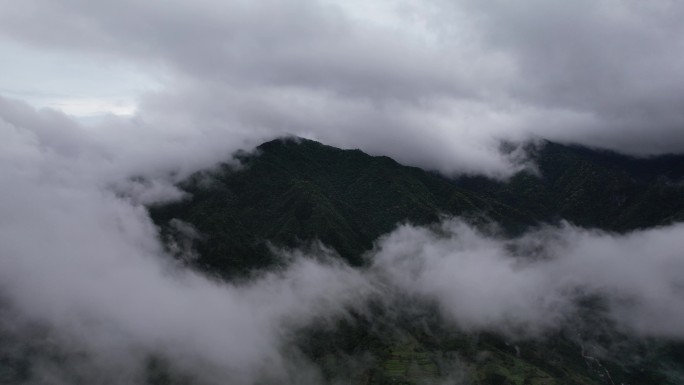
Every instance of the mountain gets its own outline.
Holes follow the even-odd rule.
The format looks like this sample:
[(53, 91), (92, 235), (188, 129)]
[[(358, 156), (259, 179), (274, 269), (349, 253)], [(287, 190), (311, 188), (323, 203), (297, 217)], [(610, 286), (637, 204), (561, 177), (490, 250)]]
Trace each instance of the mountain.
[[(283, 138), (264, 143), (252, 152), (235, 154), (236, 159), (190, 176), (178, 186), (189, 194), (181, 201), (147, 207), (169, 252), (192, 267), (224, 280), (239, 280), (263, 269), (277, 269), (283, 263), (273, 248), (305, 248), (318, 241), (336, 252), (346, 263), (362, 271), (367, 268), (365, 254), (381, 236), (392, 231), (401, 223), (428, 225), (454, 215), (499, 236), (513, 238), (542, 224), (569, 221), (584, 227), (620, 232), (665, 225), (684, 219), (684, 157), (675, 155), (638, 159), (610, 152), (546, 142), (525, 147), (533, 166), (502, 181), (479, 176), (450, 177), (400, 164), (385, 156), (371, 156), (358, 150), (343, 150), (300, 138)], [(460, 329), (445, 319), (435, 303), (402, 297), (382, 302), (371, 298), (361, 311), (351, 309), (340, 319), (316, 321), (287, 337), (296, 358), (315, 365), (325, 383), (363, 385), (446, 383), (484, 385), (580, 385), (653, 384), (676, 385), (684, 384), (684, 343), (663, 338), (641, 338), (622, 332), (604, 312), (602, 297), (581, 297), (577, 316), (537, 339)], [(35, 383), (32, 372), (36, 367), (48, 373), (62, 368), (70, 383), (87, 383), (82, 370), (91, 360), (85, 353), (62, 346), (63, 341), (50, 337), (50, 330), (40, 327), (19, 334), (0, 321), (0, 383)], [(138, 382), (156, 385), (193, 384), (193, 373), (156, 351), (145, 355), (138, 364), (144, 377)], [(109, 383), (105, 373), (94, 377)], [(7, 311), (0, 298), (0, 314)]]
[(514, 207), (531, 215), (538, 221), (552, 222), (564, 219), (583, 227), (589, 227), (620, 232), (662, 225), (684, 220), (684, 157), (672, 155), (647, 158), (635, 158), (607, 151), (590, 149), (578, 146), (567, 146), (547, 141), (530, 152), (530, 158), (538, 168), (538, 173), (520, 172), (505, 182), (496, 181), (479, 176), (458, 178), (457, 184), (485, 199), (492, 199)]
[[(281, 247), (299, 247), (317, 239), (330, 247), (353, 266), (363, 264), (362, 256), (379, 236), (389, 232), (402, 222), (424, 225), (438, 221), (441, 216), (463, 216), (476, 223), (497, 222), (506, 234), (518, 234), (535, 225), (566, 220), (581, 226), (620, 232), (661, 225), (684, 219), (684, 156), (669, 156), (646, 159), (636, 159), (614, 153), (548, 142), (531, 149), (530, 156), (539, 172), (522, 171), (503, 182), (479, 176), (448, 178), (436, 173), (402, 165), (387, 157), (368, 155), (358, 150), (343, 150), (301, 138), (285, 138), (263, 143), (252, 154), (239, 154), (240, 168), (226, 163), (214, 169), (195, 174), (179, 186), (190, 195), (185, 201), (150, 207), (150, 214), (167, 240), (179, 235), (175, 223), (191, 223), (202, 236), (192, 243), (200, 257), (196, 264), (204, 269), (227, 277), (239, 276), (252, 269), (265, 267), (277, 262), (269, 250), (269, 244)], [(175, 245), (188, 241), (178, 239)]]
[[(351, 266), (363, 266), (365, 252), (372, 248), (374, 241), (404, 222), (427, 226), (445, 216), (460, 216), (477, 225), (496, 223), (502, 236), (515, 236), (541, 224), (569, 221), (579, 226), (619, 232), (664, 225), (684, 219), (684, 157), (675, 155), (638, 159), (610, 152), (546, 142), (526, 148), (533, 166), (503, 181), (479, 176), (446, 177), (437, 173), (402, 165), (385, 156), (371, 156), (358, 150), (343, 150), (300, 138), (282, 138), (262, 144), (254, 152), (237, 154), (238, 166), (233, 161), (193, 175), (179, 185), (189, 196), (180, 202), (149, 207), (150, 213), (170, 251), (197, 268), (229, 280), (281, 263), (271, 249), (305, 247), (316, 240), (337, 252)], [(296, 344), (318, 366), (327, 378), (355, 384), (417, 384), (441, 380), (451, 372), (446, 362), (459, 361), (471, 374), (465, 381), (476, 384), (677, 384), (675, 373), (683, 373), (684, 349), (680, 343), (633, 339), (615, 330), (597, 314), (600, 306), (588, 299), (582, 323), (541, 340), (510, 342), (505, 336), (483, 333), (466, 333), (445, 328), (436, 311), (424, 308), (417, 316), (390, 317), (381, 306), (374, 310), (373, 320), (359, 314), (339, 321), (335, 328), (316, 326), (300, 332)], [(618, 345), (621, 359), (597, 359), (589, 356), (578, 335), (591, 335), (597, 346)], [(372, 357), (364, 366), (349, 367), (348, 356)], [(390, 336), (380, 330), (393, 330)]]

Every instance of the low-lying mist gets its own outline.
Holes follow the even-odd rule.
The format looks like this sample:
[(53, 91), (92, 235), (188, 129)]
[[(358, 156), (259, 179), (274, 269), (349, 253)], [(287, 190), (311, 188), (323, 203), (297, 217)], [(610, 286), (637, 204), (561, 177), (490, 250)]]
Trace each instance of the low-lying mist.
[[(282, 253), (284, 265), (239, 282), (222, 282), (189, 269), (166, 252), (143, 204), (175, 199), (183, 195), (169, 182), (212, 162), (218, 151), (203, 160), (176, 161), (176, 174), (163, 172), (182, 143), (164, 142), (162, 151), (147, 155), (147, 146), (103, 145), (109, 141), (87, 132), (57, 113), (26, 111), (27, 107), (16, 106), (15, 120), (0, 120), (0, 351), (7, 366), (14, 382), (66, 384), (78, 382), (113, 383), (144, 383), (154, 368), (169, 366), (182, 379), (204, 383), (317, 383), (324, 380), (316, 366), (292, 344), (300, 331), (310, 327), (334, 327), (340, 319), (364, 318), (372, 324), (374, 315), (370, 308), (380, 306), (385, 313), (420, 315), (421, 309), (435, 309), (446, 322), (444, 327), (462, 331), (499, 333), (511, 339), (540, 339), (581, 319), (587, 298), (600, 300), (600, 313), (622, 332), (639, 337), (684, 338), (684, 247), (684, 224), (618, 235), (571, 226), (543, 227), (513, 240), (497, 234), (496, 228), (480, 229), (453, 217), (431, 227), (402, 225), (376, 242), (375, 248), (366, 255), (368, 267), (351, 269), (323, 247)], [(141, 169), (147, 182), (128, 178)], [(122, 143), (134, 144), (129, 136)]]
[(380, 240), (373, 254), (371, 272), (384, 278), (396, 290), (418, 298), (436, 302), (441, 312), (461, 328), (468, 330), (491, 330), (521, 336), (537, 336), (562, 326), (577, 313), (583, 298), (597, 296), (603, 299), (612, 320), (623, 329), (646, 336), (684, 337), (684, 299), (682, 271), (684, 267), (681, 251), (684, 226), (680, 225), (619, 235), (578, 228), (566, 223), (560, 227), (544, 227), (515, 239), (508, 239), (480, 231), (460, 220), (448, 220), (433, 228), (423, 228), (405, 225)]
[(498, 235), (494, 227), (482, 231), (458, 219), (448, 219), (430, 228), (402, 225), (379, 240), (368, 255), (369, 267), (356, 270), (345, 265), (323, 248), (283, 253), (284, 267), (261, 273), (239, 283), (221, 282), (186, 268), (165, 253), (144, 208), (105, 191), (80, 191), (68, 188), (27, 188), (19, 195), (16, 182), (2, 194), (15, 194), (14, 205), (25, 204), (24, 215), (12, 217), (12, 227), (3, 226), (0, 274), (5, 305), (3, 315), (5, 339), (37, 341), (35, 351), (55, 350), (61, 364), (39, 355), (26, 378), (35, 383), (69, 383), (76, 380), (127, 383), (144, 382), (157, 361), (167, 363), (182, 378), (203, 383), (322, 382), (318, 369), (291, 345), (297, 331), (313, 326), (333, 326), (352, 312), (372, 320), (369, 303), (380, 303), (387, 311), (398, 313), (414, 311), (410, 307), (433, 309), (455, 330), (499, 333), (511, 339), (538, 339), (578, 322), (582, 298), (600, 297), (605, 305), (600, 310), (622, 331), (636, 336), (684, 338), (684, 302), (681, 249), (684, 226), (678, 225), (620, 235), (576, 228), (571, 225), (541, 228), (513, 240)]

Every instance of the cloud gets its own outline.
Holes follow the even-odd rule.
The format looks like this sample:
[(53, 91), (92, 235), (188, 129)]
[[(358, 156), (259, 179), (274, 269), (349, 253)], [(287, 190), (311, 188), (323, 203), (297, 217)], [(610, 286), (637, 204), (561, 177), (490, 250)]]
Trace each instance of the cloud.
[[(58, 340), (95, 357), (94, 361), (114, 360), (104, 368), (123, 367), (121, 375), (133, 377), (145, 354), (163, 354), (179, 371), (201, 377), (210, 375), (237, 383), (254, 383), (261, 375), (284, 376), (292, 363), (280, 352), (290, 332), (322, 318), (344, 314), (345, 309), (364, 297), (370, 286), (348, 267), (324, 264), (304, 259), (297, 260), (285, 271), (266, 274), (253, 282), (237, 286), (220, 283), (170, 264), (172, 258), (164, 255), (144, 209), (103, 192), (35, 185), (26, 190), (13, 179), (12, 186), (3, 195), (2, 213), (9, 219), (2, 228), (1, 289), (22, 319), (44, 324), (56, 332)], [(193, 365), (205, 368), (205, 372), (197, 372)]]
[(246, 147), (285, 132), (319, 139), (331, 145), (360, 148), (374, 154), (389, 155), (402, 162), (452, 173), (465, 172), (504, 176), (518, 169), (498, 151), (499, 139), (519, 141), (539, 137), (612, 149), (642, 155), (684, 151), (680, 102), (684, 94), (681, 16), (684, 8), (675, 2), (601, 1), (515, 3), (431, 0), (420, 4), (387, 0), (371, 6), (359, 2), (299, 1), (215, 2), (105, 2), (33, 0), (3, 5), (0, 32), (8, 38), (35, 46), (133, 63), (149, 74), (163, 73), (160, 89), (141, 98), (137, 119), (146, 124), (145, 131), (177, 130), (198, 153), (208, 143), (236, 141)]
[(676, 21), (684, 12), (684, 7), (672, 2), (643, 3), (636, 1), (581, 1), (570, 3), (559, 1), (529, 1), (525, 6), (499, 1), (486, 2), (469, 2), (472, 10), (480, 15), (485, 39), (491, 46), (505, 51), (517, 65), (519, 82), (512, 91), (519, 100), (537, 106), (580, 112), (589, 115), (593, 121), (562, 132), (542, 127), (532, 128), (534, 132), (556, 139), (615, 149), (638, 154), (681, 152), (683, 143), (680, 133), (684, 118), (678, 106), (684, 92), (684, 84), (681, 80), (683, 56), (680, 37), (684, 35), (684, 28)]
[[(285, 378), (297, 374), (293, 367), (301, 367), (285, 353), (285, 343), (294, 331), (309, 324), (344, 315), (347, 309), (362, 303), (372, 289), (360, 273), (338, 263), (296, 257), (285, 269), (262, 274), (252, 281), (239, 284), (221, 283), (174, 264), (173, 258), (165, 253), (145, 208), (138, 202), (142, 196), (160, 196), (159, 182), (137, 185), (126, 193), (125, 184), (111, 187), (127, 171), (124, 164), (111, 165), (119, 160), (101, 143), (89, 140), (86, 130), (53, 111), (38, 112), (20, 103), (4, 102), (0, 107), (0, 143), (0, 182), (4, 187), (0, 193), (0, 278), (0, 291), (3, 302), (3, 322), (32, 323), (45, 328), (61, 348), (77, 356), (83, 352), (89, 361), (81, 365), (93, 373), (79, 373), (91, 380), (100, 376), (113, 383), (140, 378), (146, 357), (157, 354), (168, 360), (175, 369), (209, 383), (229, 380), (234, 383), (251, 383), (270, 376)], [(46, 375), (50, 382), (66, 381), (78, 366), (42, 368), (36, 362), (35, 375)], [(55, 139), (50, 129), (72, 132), (75, 143)], [(33, 129), (49, 117), (55, 124)], [(28, 330), (27, 341), (35, 331)]]
[[(50, 110), (36, 110), (24, 103), (0, 98), (0, 228), (0, 291), (17, 318), (47, 325), (67, 347), (90, 352), (94, 373), (120, 373), (131, 378), (141, 375), (141, 364), (150, 354), (162, 354), (179, 370), (198, 376), (193, 367), (202, 367), (208, 382), (215, 376), (248, 383), (264, 376), (295, 376), (289, 369), (299, 366), (314, 379), (317, 370), (288, 350), (291, 336), (305, 326), (343, 316), (351, 308), (362, 309), (368, 301), (381, 299), (392, 310), (402, 312), (397, 298), (437, 304), (444, 317), (456, 328), (479, 331), (493, 331), (522, 337), (539, 336), (567, 325), (579, 315), (581, 298), (601, 298), (605, 305), (604, 314), (622, 331), (641, 336), (684, 339), (684, 314), (681, 249), (682, 225), (647, 230), (620, 236), (572, 227), (546, 228), (512, 240), (478, 230), (456, 219), (432, 228), (402, 226), (378, 241), (368, 270), (356, 270), (298, 253), (283, 270), (268, 272), (240, 284), (220, 283), (174, 264), (162, 245), (143, 205), (182, 197), (172, 183), (193, 171), (210, 165), (230, 144), (212, 142), (212, 127), (203, 136), (169, 125), (168, 130), (144, 129), (145, 122), (114, 117), (97, 129), (81, 126), (64, 114)], [(206, 153), (193, 152), (204, 145)]]
[[(482, 232), (459, 220), (449, 220), (432, 229), (404, 225), (382, 239), (372, 257), (374, 270), (401, 293), (407, 293), (418, 299), (437, 303), (444, 315), (464, 330), (494, 330), (517, 338), (543, 335), (575, 323), (581, 310), (581, 300), (588, 298), (601, 298), (607, 305), (607, 317), (621, 330), (635, 335), (683, 339), (684, 330), (681, 326), (684, 319), (684, 282), (679, 274), (684, 267), (680, 251), (684, 225), (679, 225), (618, 235), (577, 228), (567, 224), (558, 228), (544, 228), (511, 240)], [(592, 312), (603, 313), (602, 307), (597, 305)]]

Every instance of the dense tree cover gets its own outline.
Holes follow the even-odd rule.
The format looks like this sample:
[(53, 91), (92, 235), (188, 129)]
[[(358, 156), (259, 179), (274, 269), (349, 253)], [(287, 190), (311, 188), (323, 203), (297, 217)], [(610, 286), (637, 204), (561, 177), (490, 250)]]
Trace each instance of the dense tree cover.
[(261, 267), (274, 262), (265, 241), (272, 242), (275, 246), (296, 247), (315, 239), (333, 248), (352, 265), (360, 265), (363, 252), (371, 248), (374, 240), (393, 229), (397, 224), (406, 221), (417, 224), (436, 222), (441, 214), (489, 216), (510, 226), (531, 223), (532, 218), (492, 199), (480, 199), (476, 193), (461, 188), (451, 180), (416, 168), (403, 166), (387, 157), (373, 157), (356, 150), (341, 150), (308, 140), (288, 139), (268, 142), (258, 147), (256, 153), (238, 156), (243, 165), (236, 169), (226, 163), (216, 169), (196, 174), (180, 186), (192, 196), (184, 201), (150, 208), (153, 219), (162, 227), (165, 237), (172, 233), (166, 223), (175, 218), (193, 224), (204, 237), (197, 245), (203, 266), (229, 275), (255, 267)]
[[(527, 147), (529, 160), (534, 166), (501, 181), (479, 176), (450, 177), (400, 164), (385, 156), (370, 156), (358, 150), (342, 150), (297, 137), (264, 142), (255, 152), (235, 155), (241, 165), (223, 164), (214, 169), (197, 173), (179, 185), (190, 195), (180, 202), (150, 207), (150, 214), (177, 255), (187, 254), (189, 245), (199, 256), (193, 265), (228, 279), (240, 278), (247, 272), (280, 263), (270, 247), (287, 248), (306, 247), (316, 239), (332, 249), (353, 266), (364, 265), (363, 256), (377, 238), (404, 222), (422, 225), (437, 222), (444, 216), (461, 216), (476, 224), (497, 223), (500, 234), (513, 236), (540, 224), (565, 220), (580, 226), (619, 232), (662, 225), (684, 219), (684, 156), (667, 156), (638, 159), (609, 152), (545, 142)], [(597, 314), (595, 305), (587, 304), (583, 323), (539, 341), (508, 341), (505, 337), (491, 334), (468, 334), (447, 328), (433, 310), (418, 312), (419, 321), (389, 317), (378, 307), (372, 315), (358, 315), (340, 321), (336, 328), (313, 328), (302, 331), (295, 344), (317, 363), (328, 379), (362, 384), (421, 383), (465, 372), (470, 374), (464, 380), (479, 384), (556, 384), (669, 383), (663, 373), (682, 359), (681, 345), (664, 342), (635, 340), (614, 331)], [(593, 339), (597, 346), (618, 345), (623, 358), (595, 360), (584, 349), (588, 339)], [(200, 235), (189, 240), (173, 223), (179, 220), (192, 225)], [(448, 365), (459, 362), (458, 371)]]
[(170, 223), (174, 218), (192, 224), (202, 236), (193, 243), (200, 256), (198, 265), (207, 270), (227, 276), (238, 276), (251, 269), (263, 267), (277, 262), (269, 250), (269, 244), (279, 247), (301, 247), (313, 240), (318, 240), (335, 250), (352, 265), (362, 265), (362, 256), (379, 236), (388, 232), (404, 221), (420, 225), (438, 221), (441, 216), (464, 216), (475, 222), (496, 222), (507, 234), (517, 234), (534, 225), (567, 220), (580, 226), (620, 231), (657, 226), (684, 218), (684, 186), (678, 182), (684, 174), (684, 156), (668, 156), (649, 159), (637, 159), (612, 153), (547, 142), (530, 150), (530, 156), (538, 171), (522, 171), (503, 182), (479, 176), (464, 176), (454, 179), (413, 167), (404, 166), (387, 157), (374, 157), (357, 150), (342, 150), (305, 139), (289, 138), (263, 143), (254, 153), (238, 155), (242, 167), (223, 164), (215, 169), (195, 174), (180, 185), (190, 196), (183, 201), (150, 208), (151, 215), (167, 239), (176, 233)]
[(553, 222), (563, 218), (580, 226), (621, 232), (667, 224), (684, 219), (684, 156), (664, 156), (639, 159), (610, 152), (547, 142), (529, 152), (538, 172), (520, 172), (504, 183), (478, 176), (458, 178), (457, 184), (461, 187), (476, 193), (484, 199), (493, 199), (514, 207), (529, 214), (539, 221)]

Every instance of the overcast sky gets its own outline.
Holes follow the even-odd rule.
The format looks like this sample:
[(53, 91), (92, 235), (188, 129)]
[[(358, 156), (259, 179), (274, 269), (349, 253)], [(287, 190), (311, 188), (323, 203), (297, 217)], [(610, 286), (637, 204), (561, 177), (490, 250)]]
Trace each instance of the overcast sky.
[(0, 44), (6, 56), (0, 65), (0, 94), (38, 106), (57, 108), (90, 124), (101, 121), (92, 117), (107, 113), (138, 118), (137, 123), (160, 127), (155, 141), (168, 141), (174, 130), (188, 137), (207, 136), (207, 141), (224, 140), (227, 149), (254, 145), (263, 140), (286, 132), (318, 139), (332, 145), (360, 148), (372, 153), (390, 155), (403, 162), (448, 172), (479, 172), (502, 175), (513, 171), (508, 161), (497, 153), (497, 139), (523, 139), (533, 136), (610, 148), (638, 155), (684, 151), (684, 45), (683, 6), (676, 1), (588, 0), (572, 1), (413, 1), (389, 0), (375, 2), (308, 0), (282, 1), (144, 1), (28, 0), (0, 5)]
[[(500, 139), (519, 141), (538, 137), (612, 149), (639, 155), (684, 151), (684, 3), (661, 0), (526, 0), (339, 1), (289, 0), (147, 0), (23, 0), (0, 2), (0, 259), (0, 333), (33, 320), (48, 326), (59, 341), (97, 362), (77, 365), (68, 370), (94, 370), (89, 380), (110, 372), (114, 383), (136, 383), (142, 356), (160, 352), (188, 371), (200, 367), (206, 383), (252, 383), (270, 374), (296, 383), (317, 382), (315, 370), (292, 371), (293, 357), (284, 347), (294, 331), (314, 321), (342, 316), (349, 306), (363, 306), (368, 298), (416, 297), (437, 303), (445, 318), (464, 329), (510, 332), (511, 326), (532, 336), (557, 327), (575, 311), (576, 292), (606, 296), (609, 314), (620, 327), (638, 334), (683, 339), (682, 258), (684, 227), (677, 225), (618, 236), (566, 226), (542, 230), (511, 241), (484, 234), (457, 220), (447, 221), (437, 230), (403, 226), (377, 242), (372, 269), (363, 271), (298, 255), (289, 267), (240, 285), (228, 285), (172, 265), (142, 204), (182, 197), (172, 183), (192, 172), (229, 159), (231, 153), (283, 134), (297, 134), (333, 145), (391, 156), (404, 163), (439, 170), (447, 174), (474, 173), (506, 177), (519, 166), (498, 152)], [(520, 246), (542, 244), (549, 255), (530, 262), (509, 254), (510, 241)], [(53, 383), (69, 383), (72, 374), (48, 372)]]

